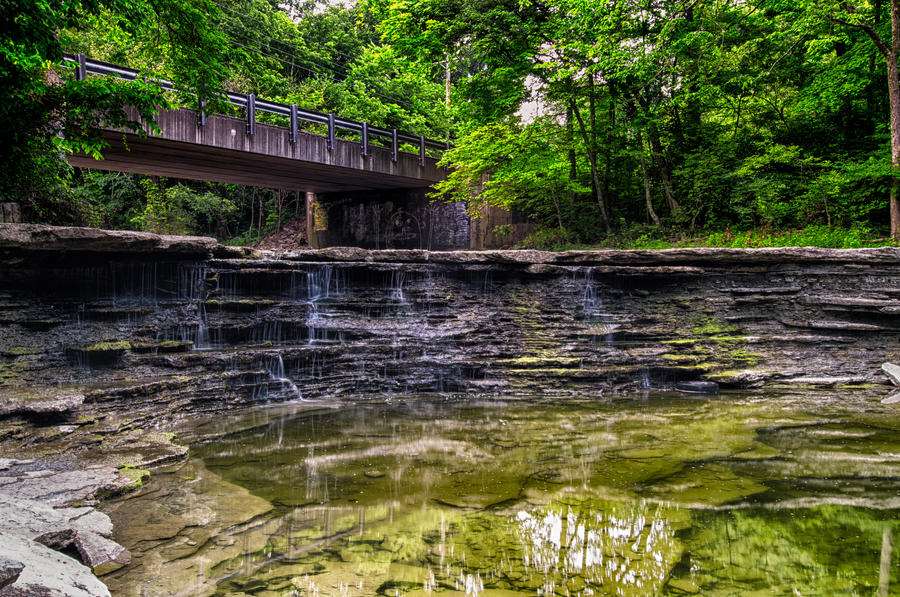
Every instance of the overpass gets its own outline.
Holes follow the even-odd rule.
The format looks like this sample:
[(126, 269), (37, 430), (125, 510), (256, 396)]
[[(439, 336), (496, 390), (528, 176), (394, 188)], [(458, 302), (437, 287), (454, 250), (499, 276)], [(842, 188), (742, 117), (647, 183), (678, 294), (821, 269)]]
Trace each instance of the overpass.
[[(188, 109), (163, 110), (157, 116), (158, 134), (145, 124), (144, 135), (118, 130), (103, 130), (102, 135), (110, 146), (102, 152), (104, 159), (98, 160), (83, 154), (69, 156), (69, 164), (79, 167), (275, 188), (312, 193), (324, 193), (397, 189), (421, 189), (443, 179), (446, 171), (436, 165), (438, 159), (430, 155), (447, 148), (444, 143), (337, 117), (259, 98), (252, 94), (226, 93), (227, 101), (244, 114), (243, 118), (224, 115), (211, 115)], [(66, 59), (75, 64), (77, 78), (93, 75), (109, 75), (132, 81), (141, 75), (136, 70), (89, 59), (80, 54)], [(284, 121), (287, 127), (257, 121), (258, 113), (272, 114)], [(300, 128), (310, 124), (327, 131), (324, 136), (305, 132)], [(174, 89), (168, 81), (156, 81), (163, 89)], [(353, 134), (355, 139), (339, 138), (338, 132)], [(413, 146), (417, 153), (401, 151), (402, 146)], [(373, 139), (387, 146), (372, 144)]]

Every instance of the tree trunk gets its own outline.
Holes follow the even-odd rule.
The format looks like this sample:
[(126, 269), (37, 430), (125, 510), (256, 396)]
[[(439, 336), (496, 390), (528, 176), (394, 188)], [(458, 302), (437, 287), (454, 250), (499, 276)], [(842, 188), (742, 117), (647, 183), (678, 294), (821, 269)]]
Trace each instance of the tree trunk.
[(637, 138), (640, 148), (639, 159), (642, 175), (645, 193), (646, 208), (648, 214), (655, 226), (659, 227), (661, 226), (661, 222), (653, 207), (650, 183), (647, 171), (642, 138), (639, 133)]
[[(890, 44), (886, 43), (876, 28), (864, 19), (852, 22), (832, 17), (836, 22), (862, 30), (868, 35), (878, 50), (886, 60), (890, 111), (891, 146), (891, 162), (894, 173), (889, 200), (891, 237), (896, 241), (900, 241), (900, 73), (897, 66), (900, 61), (900, 0), (890, 0), (891, 24), (892, 34)], [(854, 4), (844, 1), (839, 3), (840, 8), (847, 14), (854, 15), (858, 20), (859, 13)]]
[(680, 207), (675, 196), (671, 176), (656, 126), (651, 124), (648, 134), (650, 140), (651, 152), (653, 158), (658, 168), (664, 194), (671, 213), (675, 214)]
[[(900, 56), (900, 0), (891, 0), (892, 43), (889, 51), (886, 56), (889, 91), (890, 109), (892, 166), (895, 171), (900, 171), (900, 72), (898, 72), (898, 56)], [(890, 221), (891, 237), (896, 241), (900, 241), (900, 172), (897, 172), (894, 177), (891, 189), (890, 200)]]
[[(567, 105), (566, 114), (566, 138), (568, 145), (568, 158), (570, 166), (569, 177), (570, 183), (574, 183), (577, 179), (577, 165), (574, 138), (573, 116), (571, 107)], [(567, 194), (568, 204), (568, 208), (571, 214), (574, 208), (575, 200), (575, 195), (574, 190), (570, 189)]]
[(597, 171), (596, 156), (591, 146), (589, 136), (580, 112), (574, 99), (569, 103), (579, 125), (579, 129), (584, 143), (590, 167), (595, 194), (601, 213), (606, 232), (609, 236), (612, 232), (609, 213), (605, 198), (603, 194)]

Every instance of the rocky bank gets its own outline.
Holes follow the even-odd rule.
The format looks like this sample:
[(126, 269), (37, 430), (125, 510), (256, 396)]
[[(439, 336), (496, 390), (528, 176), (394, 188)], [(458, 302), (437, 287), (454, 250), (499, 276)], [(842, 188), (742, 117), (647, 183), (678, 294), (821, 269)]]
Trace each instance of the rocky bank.
[[(38, 460), (9, 468), (16, 473), (0, 478), (0, 507), (15, 499), (8, 488), (32, 470), (101, 470), (118, 476), (184, 456), (164, 430), (181, 416), (264, 402), (436, 392), (485, 396), (511, 393), (603, 398), (643, 387), (670, 387), (681, 381), (712, 381), (724, 388), (772, 386), (853, 386), (887, 383), (880, 364), (900, 361), (900, 259), (899, 249), (683, 249), (660, 251), (576, 251), (557, 253), (526, 251), (441, 252), (340, 248), (277, 253), (221, 247), (211, 239), (162, 237), (140, 233), (0, 224), (0, 457)], [(27, 571), (29, 566), (0, 595), (16, 595)], [(78, 552), (79, 531), (72, 526), (71, 540), (59, 549)], [(26, 534), (15, 541), (42, 544)]]

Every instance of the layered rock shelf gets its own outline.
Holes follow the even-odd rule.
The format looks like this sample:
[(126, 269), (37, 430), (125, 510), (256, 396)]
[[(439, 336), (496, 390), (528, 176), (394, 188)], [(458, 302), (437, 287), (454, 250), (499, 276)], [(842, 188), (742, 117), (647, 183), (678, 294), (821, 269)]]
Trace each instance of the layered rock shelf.
[[(527, 251), (440, 252), (343, 248), (277, 253), (222, 247), (210, 239), (162, 237), (139, 233), (0, 224), (0, 457), (27, 459), (0, 477), (0, 506), (20, 500), (6, 490), (40, 471), (103, 471), (104, 476), (129, 479), (146, 467), (182, 458), (187, 450), (162, 431), (182, 416), (270, 402), (362, 399), (424, 393), (488, 396), (515, 393), (557, 398), (592, 397), (601, 400), (638, 390), (717, 384), (721, 389), (772, 386), (839, 387), (889, 383), (880, 364), (900, 361), (900, 249), (684, 249), (661, 251), (574, 251), (558, 253)], [(65, 530), (60, 546), (100, 573), (120, 565), (127, 558), (100, 532), (73, 526), (65, 511), (51, 521)], [(0, 595), (13, 594), (34, 577), (15, 557), (1, 552)], [(22, 553), (54, 559), (38, 531), (16, 535)], [(33, 519), (44, 502), (35, 497)]]
[(886, 382), (879, 364), (900, 357), (900, 252), (896, 249), (683, 249), (663, 251), (576, 251), (557, 253), (526, 251), (440, 252), (338, 248), (290, 253), (253, 253), (221, 247), (205, 239), (174, 239), (127, 233), (0, 225), (0, 392), (0, 416), (67, 421), (77, 414), (123, 410), (157, 419), (180, 412), (256, 402), (415, 392), (478, 393), (526, 392), (549, 395), (608, 395), (647, 386), (670, 387), (680, 381), (714, 381), (724, 388), (781, 384), (834, 385)]

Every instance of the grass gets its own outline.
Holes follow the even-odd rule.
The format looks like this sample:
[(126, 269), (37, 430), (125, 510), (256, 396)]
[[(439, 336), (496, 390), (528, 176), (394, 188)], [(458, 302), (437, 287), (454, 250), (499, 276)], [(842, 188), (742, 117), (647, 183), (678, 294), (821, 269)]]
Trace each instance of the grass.
[(897, 242), (885, 237), (878, 236), (869, 229), (857, 227), (846, 228), (823, 226), (810, 226), (802, 229), (776, 230), (765, 228), (734, 232), (729, 229), (700, 237), (668, 236), (658, 230), (649, 231), (645, 228), (639, 231), (617, 233), (595, 243), (573, 243), (566, 240), (555, 230), (550, 234), (540, 231), (525, 239), (518, 247), (557, 251), (583, 249), (625, 249), (656, 250), (674, 248), (704, 247), (745, 248), (783, 247), (817, 247), (841, 249), (892, 246), (898, 246)]

